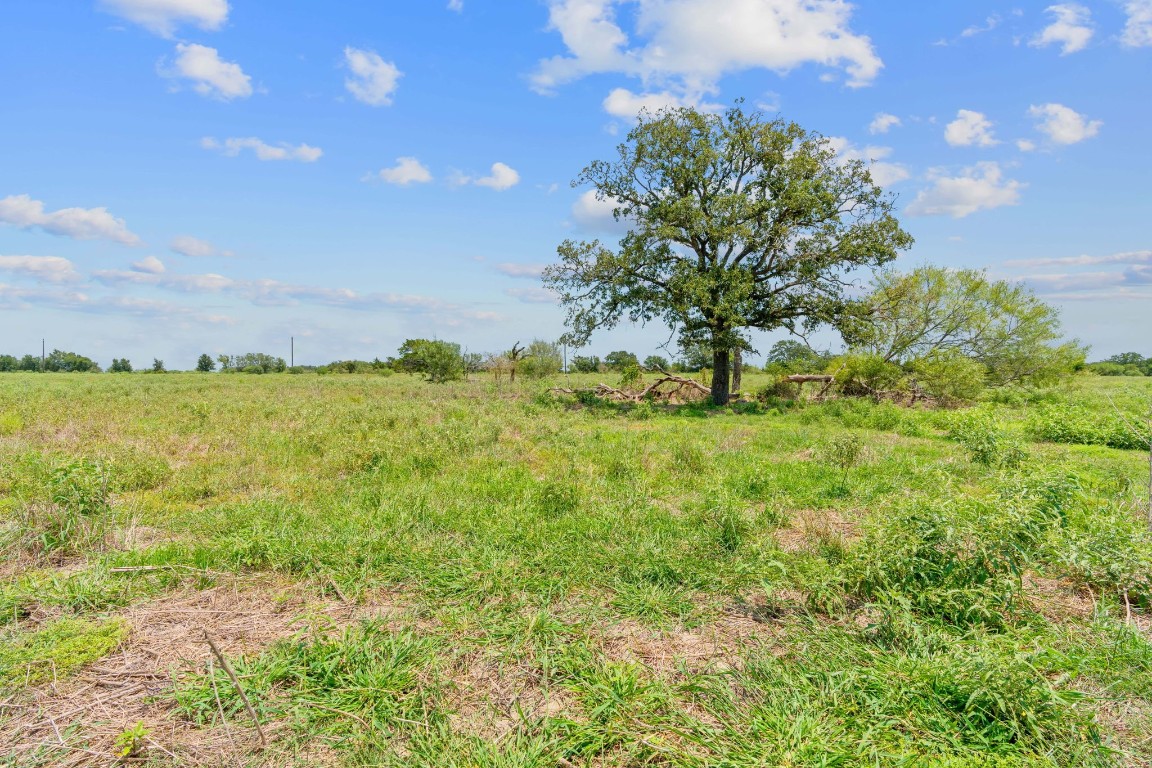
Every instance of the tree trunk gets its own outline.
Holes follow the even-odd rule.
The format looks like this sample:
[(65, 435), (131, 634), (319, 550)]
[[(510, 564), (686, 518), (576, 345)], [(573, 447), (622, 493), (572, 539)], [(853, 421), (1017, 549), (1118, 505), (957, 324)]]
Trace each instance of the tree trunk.
[(741, 392), (742, 378), (742, 352), (739, 348), (732, 351), (732, 366), (731, 389), (732, 394)]
[(730, 391), (729, 386), (730, 381), (729, 350), (714, 348), (713, 353), (713, 366), (711, 386), (711, 395), (714, 405), (726, 405), (729, 400)]

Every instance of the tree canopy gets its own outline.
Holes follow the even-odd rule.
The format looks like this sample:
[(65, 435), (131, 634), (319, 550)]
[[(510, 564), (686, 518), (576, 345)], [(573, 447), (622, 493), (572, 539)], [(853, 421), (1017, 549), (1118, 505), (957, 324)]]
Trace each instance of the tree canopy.
[(913, 242), (893, 216), (894, 200), (875, 185), (864, 162), (842, 160), (823, 136), (786, 121), (744, 111), (740, 102), (720, 115), (689, 108), (666, 109), (654, 114), (643, 112), (613, 161), (595, 161), (583, 170), (573, 185), (592, 184), (598, 199), (613, 202), (615, 217), (631, 226), (615, 250), (595, 241), (565, 241), (558, 249), (560, 262), (544, 270), (544, 284), (557, 293), (568, 314), (566, 342), (582, 346), (596, 330), (610, 328), (625, 318), (635, 322), (662, 321), (680, 334), (681, 343), (706, 342), (713, 358), (712, 398), (719, 405), (728, 401), (730, 350), (749, 349), (747, 329), (800, 329), (837, 321), (847, 303), (845, 292), (851, 270), (885, 264)]
[(885, 362), (908, 365), (931, 358), (963, 357), (982, 365), (986, 382), (993, 386), (1050, 379), (1083, 363), (1085, 351), (1076, 341), (1061, 342), (1059, 313), (1021, 284), (991, 280), (981, 271), (925, 266), (908, 273), (886, 270), (875, 276), (872, 293), (861, 303), (865, 313), (844, 327), (845, 339), (853, 349), (875, 355)]

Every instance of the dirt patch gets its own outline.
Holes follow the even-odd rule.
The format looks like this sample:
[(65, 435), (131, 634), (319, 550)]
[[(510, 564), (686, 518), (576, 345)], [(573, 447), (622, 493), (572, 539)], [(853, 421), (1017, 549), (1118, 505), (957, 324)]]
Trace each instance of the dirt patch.
[(801, 510), (791, 514), (791, 524), (772, 532), (781, 550), (788, 552), (811, 550), (823, 545), (847, 546), (861, 538), (859, 518), (850, 511), (831, 509)]
[(255, 653), (310, 626), (341, 626), (363, 617), (387, 615), (394, 607), (377, 603), (355, 606), (341, 601), (317, 599), (300, 586), (244, 582), (198, 591), (189, 590), (138, 605), (117, 614), (127, 622), (131, 634), (118, 650), (71, 678), (36, 687), (8, 698), (0, 709), (0, 753), (16, 755), (20, 764), (49, 764), (55, 766), (102, 766), (116, 764), (114, 743), (117, 735), (141, 722), (147, 730), (143, 753), (166, 764), (183, 766), (294, 765), (325, 765), (337, 762), (326, 746), (310, 746), (307, 755), (277, 746), (276, 734), (287, 726), (283, 723), (264, 723), (271, 746), (260, 755), (257, 736), (247, 717), (210, 728), (200, 728), (175, 714), (171, 692), (175, 678), (190, 671), (206, 671), (212, 653), (203, 638), (208, 633), (226, 657)]
[(1069, 580), (1045, 578), (1034, 574), (1026, 574), (1023, 579), (1023, 584), (1025, 596), (1032, 608), (1049, 620), (1055, 623), (1063, 623), (1072, 620), (1079, 622), (1090, 620), (1096, 610), (1096, 602), (1089, 593), (1077, 590)]

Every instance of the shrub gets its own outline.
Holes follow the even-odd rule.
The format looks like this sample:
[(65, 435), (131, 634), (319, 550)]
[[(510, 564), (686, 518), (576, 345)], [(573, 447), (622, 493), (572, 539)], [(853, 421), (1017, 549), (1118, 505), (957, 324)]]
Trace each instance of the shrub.
[(926, 393), (946, 405), (974, 401), (984, 389), (985, 368), (976, 361), (953, 352), (935, 352), (914, 362), (911, 366), (917, 382)]
[(1148, 450), (1152, 432), (1134, 415), (1126, 417), (1115, 412), (1106, 411), (1098, 413), (1068, 405), (1050, 405), (1035, 410), (1028, 421), (1029, 432), (1037, 439), (1051, 442), (1105, 446), (1114, 448), (1134, 450)]
[(1002, 422), (990, 411), (979, 409), (974, 409), (954, 415), (948, 428), (948, 437), (961, 445), (967, 450), (972, 461), (989, 467), (1018, 468), (1027, 457), (1027, 453), (1020, 440), (1007, 432)]

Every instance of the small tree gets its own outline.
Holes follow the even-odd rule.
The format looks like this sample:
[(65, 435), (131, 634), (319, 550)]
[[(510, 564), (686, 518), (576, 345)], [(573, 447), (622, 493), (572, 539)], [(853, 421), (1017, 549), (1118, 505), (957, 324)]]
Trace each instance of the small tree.
[(571, 362), (572, 369), (578, 373), (595, 373), (599, 371), (601, 366), (600, 358), (596, 356), (574, 356)]
[(516, 342), (508, 352), (504, 353), (503, 357), (507, 360), (510, 374), (510, 383), (515, 381), (517, 369), (520, 364), (528, 355), (528, 350), (520, 346), (519, 342)]
[(650, 370), (662, 369), (667, 371), (669, 364), (667, 359), (661, 356), (655, 355), (648, 355), (643, 362), (643, 368)]
[(112, 363), (109, 369), (110, 372), (115, 373), (129, 373), (133, 371), (133, 368), (130, 362), (126, 357), (121, 359), (113, 359)]
[(154, 359), (151, 369), (153, 373), (162, 373), (166, 372), (164, 361), (160, 359)]
[(464, 371), (464, 362), (460, 345), (438, 340), (418, 339), (409, 339), (399, 349), (399, 355), (396, 365), (403, 371), (422, 374), (428, 381), (443, 382), (462, 378)]
[(199, 356), (196, 366), (196, 371), (204, 373), (211, 372), (215, 369), (216, 363), (209, 354), (204, 353)]
[(520, 366), (521, 370), (525, 376), (535, 379), (539, 379), (558, 374), (562, 366), (562, 353), (559, 345), (538, 339), (531, 342)]
[[(56, 349), (46, 356), (44, 363), (44, 370), (51, 372), (101, 372), (101, 367), (91, 359), (79, 354)], [(36, 361), (38, 368), (40, 361)]]
[(886, 362), (908, 365), (934, 354), (956, 353), (982, 364), (988, 385), (997, 386), (1028, 381), (1048, 381), (1083, 364), (1086, 350), (1075, 341), (1061, 343), (1059, 311), (1039, 299), (1025, 285), (991, 280), (981, 271), (925, 266), (906, 274), (888, 270), (875, 276), (872, 293), (861, 303), (862, 313), (843, 325), (845, 338), (851, 347), (879, 357)]
[(639, 367), (639, 361), (636, 355), (630, 352), (622, 350), (610, 352), (605, 358), (604, 361), (605, 366), (610, 370), (619, 372), (631, 367)]
[(615, 327), (624, 317), (634, 322), (662, 321), (678, 332), (682, 343), (706, 344), (712, 352), (712, 400), (721, 406), (729, 400), (731, 350), (748, 350), (747, 329), (809, 328), (824, 323), (838, 323), (850, 303), (845, 293), (853, 270), (886, 264), (913, 242), (893, 216), (895, 201), (875, 185), (865, 162), (839, 157), (827, 139), (791, 123), (744, 112), (740, 102), (720, 116), (684, 107), (642, 115), (613, 162), (596, 161), (585, 168), (576, 181), (593, 185), (598, 199), (614, 203), (614, 216), (631, 227), (615, 251), (594, 242), (565, 242), (558, 247), (560, 262), (544, 270), (544, 283), (567, 310), (567, 343), (583, 345), (596, 330)]

